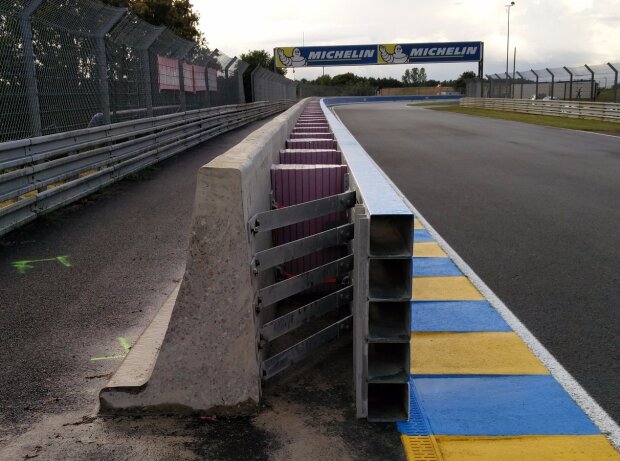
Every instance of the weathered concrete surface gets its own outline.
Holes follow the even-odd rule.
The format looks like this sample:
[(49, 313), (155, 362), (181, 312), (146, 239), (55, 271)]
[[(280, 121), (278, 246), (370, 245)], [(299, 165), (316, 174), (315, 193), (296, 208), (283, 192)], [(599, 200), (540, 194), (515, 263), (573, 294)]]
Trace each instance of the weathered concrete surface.
[[(116, 410), (185, 411), (227, 415), (256, 411), (261, 393), (257, 344), (257, 321), (253, 306), (253, 295), (257, 281), (250, 268), (252, 253), (247, 223), (254, 214), (270, 209), (270, 169), (306, 102), (302, 101), (249, 136), (242, 142), (199, 170), (194, 206), (192, 230), (186, 269), (167, 332), (151, 376), (146, 386), (137, 387), (115, 380), (100, 393), (101, 410), (105, 412)], [(267, 238), (256, 243), (257, 247), (270, 244)]]

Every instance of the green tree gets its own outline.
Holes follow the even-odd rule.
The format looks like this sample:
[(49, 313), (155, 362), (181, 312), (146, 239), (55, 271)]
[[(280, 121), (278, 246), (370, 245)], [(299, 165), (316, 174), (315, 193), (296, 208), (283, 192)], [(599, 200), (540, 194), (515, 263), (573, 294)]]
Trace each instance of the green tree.
[(165, 26), (181, 38), (199, 43), (206, 46), (205, 38), (198, 28), (199, 15), (195, 10), (190, 0), (103, 0), (103, 2), (110, 5), (128, 8), (135, 13), (142, 19), (151, 24), (157, 26)]
[(477, 78), (475, 72), (471, 71), (464, 71), (459, 77), (453, 84), (455, 90), (459, 91), (464, 92), (466, 85), (467, 80), (473, 79)]
[[(248, 72), (250, 72), (258, 66), (262, 67), (273, 72), (274, 68), (274, 55), (264, 50), (248, 50), (248, 52), (240, 54), (240, 59), (244, 61), (249, 64)], [(286, 69), (277, 68), (276, 72), (282, 75), (286, 75)]]
[(411, 73), (409, 69), (406, 69), (402, 77), (401, 78), (402, 81), (405, 85), (409, 85), (411, 82)]

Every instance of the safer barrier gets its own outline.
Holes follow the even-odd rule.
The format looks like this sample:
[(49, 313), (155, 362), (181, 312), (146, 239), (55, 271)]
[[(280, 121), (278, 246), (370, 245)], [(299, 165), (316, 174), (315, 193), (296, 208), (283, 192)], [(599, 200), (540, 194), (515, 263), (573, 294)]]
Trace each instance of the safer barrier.
[(42, 214), (72, 202), (128, 175), (187, 149), (222, 133), (282, 111), (291, 105), (291, 101), (282, 100), (277, 102), (264, 102), (217, 107), (125, 122), (104, 126), (9, 142), (0, 144), (0, 236)]
[[(353, 299), (357, 415), (376, 421), (407, 420), (409, 409), (409, 324), (408, 303), (411, 297), (412, 213), (390, 182), (323, 102), (299, 117), (308, 101), (302, 101), (199, 171), (190, 247), (186, 270), (165, 337), (153, 342), (154, 335), (147, 330), (106, 388), (100, 392), (101, 412), (168, 409), (208, 412), (212, 414), (248, 413), (255, 410), (261, 396), (261, 381), (276, 375), (346, 331), (351, 323), (351, 299)], [(332, 161), (336, 157), (348, 167), (348, 190), (311, 201), (301, 198), (297, 205), (280, 207), (273, 200), (270, 172), (279, 159), (304, 153), (310, 157), (292, 168), (307, 172), (316, 167), (308, 164), (309, 158), (325, 158), (331, 162), (317, 169), (339, 169)], [(315, 230), (274, 246), (272, 230), (335, 213), (342, 213), (355, 206), (349, 220), (332, 228)], [(310, 333), (302, 330), (283, 350), (273, 349), (274, 341), (288, 333), (296, 334), (301, 326), (311, 327), (327, 313), (336, 313), (336, 321)], [(314, 255), (311, 264), (296, 264), (299, 273), (276, 279), (274, 267), (307, 255)], [(136, 366), (145, 342), (162, 352), (149, 355), (150, 367)], [(294, 299), (292, 305), (278, 306), (279, 301), (319, 288), (318, 297)], [(289, 139), (295, 133), (308, 133), (320, 125), (324, 138)], [(321, 257), (315, 252), (337, 246), (350, 250)], [(319, 291), (327, 279), (336, 282), (325, 294)], [(328, 139), (330, 126), (336, 141)], [(327, 157), (316, 156), (319, 148)], [(303, 146), (290, 145), (301, 139)]]
[(469, 107), (544, 115), (563, 117), (602, 120), (612, 122), (620, 122), (620, 104), (612, 103), (607, 103), (555, 100), (533, 100), (477, 98), (464, 98), (460, 100), (460, 105), (464, 107)]

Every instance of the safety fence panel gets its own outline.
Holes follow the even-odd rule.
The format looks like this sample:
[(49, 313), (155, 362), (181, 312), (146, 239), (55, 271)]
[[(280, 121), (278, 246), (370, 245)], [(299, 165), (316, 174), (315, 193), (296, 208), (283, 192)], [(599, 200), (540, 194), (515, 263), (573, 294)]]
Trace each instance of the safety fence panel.
[(502, 72), (486, 75), (486, 80), (472, 79), (466, 82), (466, 96), (471, 97), (479, 97), (496, 98), (529, 99), (555, 99), (604, 102), (620, 102), (620, 86), (618, 80), (620, 67), (620, 63), (605, 63), (605, 64), (574, 66), (521, 70), (515, 70), (511, 73)]
[[(0, 142), (99, 126), (111, 123), (224, 105), (244, 103), (246, 99), (242, 75), (248, 68), (248, 63), (183, 39), (164, 27), (153, 26), (126, 9), (113, 7), (94, 0), (0, 0)], [(290, 89), (277, 95), (279, 99), (295, 99), (295, 92)], [(295, 83), (286, 83), (287, 89)], [(263, 100), (276, 100), (274, 96)]]

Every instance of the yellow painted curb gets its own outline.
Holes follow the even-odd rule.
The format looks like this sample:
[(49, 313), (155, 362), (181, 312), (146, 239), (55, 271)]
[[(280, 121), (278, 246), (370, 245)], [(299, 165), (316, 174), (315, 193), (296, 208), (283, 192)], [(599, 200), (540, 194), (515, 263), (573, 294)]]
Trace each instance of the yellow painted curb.
[(413, 278), (413, 295), (412, 300), (417, 301), (447, 301), (484, 300), (483, 296), (471, 283), (467, 277), (463, 276), (453, 276), (449, 277), (417, 277)]
[[(444, 461), (578, 461), (620, 461), (620, 455), (603, 435), (589, 435), (587, 436), (548, 436), (474, 437), (435, 436)], [(425, 458), (411, 458), (415, 460)]]
[(434, 436), (409, 436), (401, 435), (401, 439), (407, 460), (408, 461), (443, 461), (440, 451)]
[(526, 374), (548, 374), (550, 373), (514, 332), (428, 333), (411, 334), (411, 374), (490, 374), (503, 375)]
[(437, 243), (433, 242), (423, 242), (419, 243), (414, 243), (413, 248), (413, 257), (420, 257), (447, 258), (448, 256), (441, 247)]
[(414, 229), (424, 229), (424, 227), (421, 222), (417, 219), (414, 219)]

